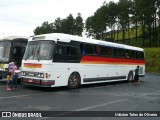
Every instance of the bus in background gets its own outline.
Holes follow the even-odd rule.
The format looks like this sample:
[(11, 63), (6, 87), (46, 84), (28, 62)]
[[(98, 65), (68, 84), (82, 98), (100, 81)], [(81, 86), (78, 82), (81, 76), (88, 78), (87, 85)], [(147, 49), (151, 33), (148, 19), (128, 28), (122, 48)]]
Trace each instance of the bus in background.
[(25, 50), (28, 40), (28, 38), (27, 37), (13, 36), (8, 36), (6, 37), (0, 38), (0, 81), (1, 81), (5, 80), (7, 75), (9, 64), (9, 63), (14, 61), (15, 63), (15, 60), (20, 68), (21, 63)]
[(46, 87), (69, 86), (67, 87), (73, 89), (83, 84), (89, 84), (106, 82), (119, 81), (125, 80), (132, 81), (134, 77), (135, 73), (134, 71), (138, 64), (140, 67), (140, 76), (145, 76), (145, 69), (144, 50), (141, 48), (125, 45), (103, 41), (86, 38), (70, 35), (59, 33), (52, 33), (50, 34), (44, 34), (31, 37), (29, 39), (25, 53), (22, 62), (21, 75), (22, 73), (22, 84), (28, 85)]

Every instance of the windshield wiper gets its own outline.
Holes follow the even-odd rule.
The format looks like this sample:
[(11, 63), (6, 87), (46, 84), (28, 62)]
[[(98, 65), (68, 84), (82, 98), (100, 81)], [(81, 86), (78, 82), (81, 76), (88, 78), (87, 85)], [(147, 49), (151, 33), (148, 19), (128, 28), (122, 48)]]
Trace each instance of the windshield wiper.
[(40, 59), (40, 48), (39, 46), (37, 53), (38, 62)]

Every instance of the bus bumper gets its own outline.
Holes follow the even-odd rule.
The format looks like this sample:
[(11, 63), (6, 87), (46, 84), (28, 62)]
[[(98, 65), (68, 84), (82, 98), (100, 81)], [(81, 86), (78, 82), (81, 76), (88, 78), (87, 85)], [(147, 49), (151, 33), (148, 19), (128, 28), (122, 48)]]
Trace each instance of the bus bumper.
[(25, 85), (37, 86), (42, 87), (52, 87), (50, 86), (55, 85), (55, 80), (48, 80), (34, 79), (26, 78), (22, 78), (22, 79), (21, 83)]

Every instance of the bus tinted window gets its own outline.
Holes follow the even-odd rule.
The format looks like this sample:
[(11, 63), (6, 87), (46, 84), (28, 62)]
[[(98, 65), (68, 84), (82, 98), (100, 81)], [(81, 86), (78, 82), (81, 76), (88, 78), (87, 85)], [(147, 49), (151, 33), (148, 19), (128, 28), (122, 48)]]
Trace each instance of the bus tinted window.
[(58, 47), (57, 48), (55, 52), (55, 56), (54, 60), (58, 62), (67, 62), (71, 61), (78, 60), (78, 52), (77, 48), (73, 46), (67, 45), (63, 44), (65, 45), (60, 44), (56, 46)]
[(78, 59), (78, 55), (77, 48), (72, 46), (67, 46), (67, 51), (66, 49), (67, 53), (67, 60), (77, 60)]
[(112, 56), (112, 49), (109, 47), (101, 47), (101, 56), (108, 56), (106, 57)]
[(131, 50), (126, 50), (126, 53), (124, 54), (129, 55), (125, 57), (127, 58), (136, 58), (135, 55), (135, 51)]
[(97, 55), (101, 55), (101, 47), (100, 46), (96, 46)]
[(136, 58), (139, 59), (144, 59), (144, 54), (145, 53), (138, 51), (136, 53)]
[(86, 55), (95, 55), (96, 53), (96, 46), (94, 45), (85, 44), (84, 47), (84, 51)]
[(56, 59), (61, 60), (65, 60), (65, 46), (63, 45), (58, 45), (56, 51)]
[(118, 48), (114, 48), (114, 56), (117, 57), (124, 57), (124, 49)]

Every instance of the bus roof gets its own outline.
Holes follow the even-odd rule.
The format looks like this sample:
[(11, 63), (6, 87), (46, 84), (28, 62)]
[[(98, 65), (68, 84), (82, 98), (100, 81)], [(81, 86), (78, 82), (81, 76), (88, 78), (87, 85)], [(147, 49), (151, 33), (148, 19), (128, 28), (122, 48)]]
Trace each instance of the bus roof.
[(127, 45), (115, 43), (105, 41), (99, 40), (88, 38), (86, 38), (78, 36), (72, 35), (61, 33), (52, 33), (48, 34), (44, 34), (33, 36), (32, 35), (29, 39), (29, 41), (36, 40), (54, 40), (55, 42), (60, 41), (65, 42), (69, 42), (75, 40), (73, 41), (81, 42), (90, 43), (100, 45), (108, 46), (112, 47), (116, 47), (121, 48), (134, 50), (143, 51), (143, 49), (141, 48)]
[(8, 40), (23, 39), (28, 39), (28, 37), (24, 36), (4, 36), (6, 37), (1, 37), (0, 39), (1, 41)]

